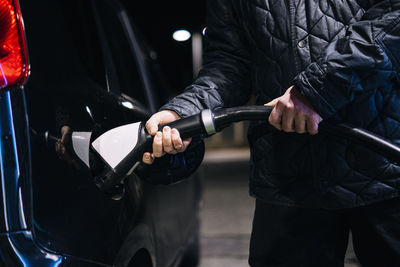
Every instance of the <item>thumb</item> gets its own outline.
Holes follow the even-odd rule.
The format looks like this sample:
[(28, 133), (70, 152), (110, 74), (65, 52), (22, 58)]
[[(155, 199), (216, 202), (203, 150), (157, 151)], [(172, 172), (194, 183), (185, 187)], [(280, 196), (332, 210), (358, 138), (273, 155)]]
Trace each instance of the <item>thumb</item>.
[(61, 140), (60, 140), (62, 144), (68, 144), (70, 137), (71, 132), (71, 128), (68, 126), (63, 126), (61, 129)]
[(158, 125), (159, 125), (161, 121), (161, 117), (159, 113), (154, 113), (146, 123), (146, 128), (149, 133), (154, 136), (157, 133), (158, 129)]
[(277, 102), (278, 102), (279, 98), (275, 98), (275, 99), (263, 105), (266, 106), (276, 106)]

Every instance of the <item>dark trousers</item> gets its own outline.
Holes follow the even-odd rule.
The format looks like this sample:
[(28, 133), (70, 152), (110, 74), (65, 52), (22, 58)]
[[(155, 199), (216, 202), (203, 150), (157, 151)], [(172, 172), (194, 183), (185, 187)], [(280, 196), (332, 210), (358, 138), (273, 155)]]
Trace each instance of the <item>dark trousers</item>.
[(349, 233), (350, 229), (352, 234), (354, 250), (358, 259), (363, 267), (400, 267), (400, 199), (393, 199), (362, 207), (335, 211), (306, 209), (267, 204), (257, 200), (250, 246), (249, 264), (253, 267), (302, 267), (333, 267), (344, 266), (344, 258), (347, 247)]

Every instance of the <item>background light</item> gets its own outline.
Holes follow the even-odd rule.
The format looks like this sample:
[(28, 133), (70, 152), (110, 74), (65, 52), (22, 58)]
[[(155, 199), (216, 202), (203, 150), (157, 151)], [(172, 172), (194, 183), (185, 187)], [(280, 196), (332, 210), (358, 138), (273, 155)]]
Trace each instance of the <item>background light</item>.
[(187, 41), (191, 36), (190, 32), (189, 32), (186, 30), (178, 30), (173, 33), (173, 38), (174, 40), (182, 42), (183, 41)]
[(127, 107), (125, 108), (132, 109), (133, 111), (134, 107), (133, 104), (131, 102), (127, 101), (123, 101), (122, 103), (121, 101), (122, 106)]

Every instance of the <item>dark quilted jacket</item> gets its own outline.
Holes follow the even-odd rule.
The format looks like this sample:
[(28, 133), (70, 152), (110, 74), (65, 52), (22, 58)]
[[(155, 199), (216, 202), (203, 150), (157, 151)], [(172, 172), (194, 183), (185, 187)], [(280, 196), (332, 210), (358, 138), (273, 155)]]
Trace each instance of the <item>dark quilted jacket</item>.
[[(400, 144), (400, 0), (209, 0), (204, 65), (196, 82), (162, 108), (174, 110), (183, 117), (196, 113), (205, 108), (216, 108), (242, 105), (247, 102), (252, 91), (256, 96), (256, 102), (261, 105), (283, 94), (289, 86), (294, 85), (311, 103), (317, 112), (327, 121), (343, 121), (369, 130)], [(355, 207), (399, 196), (400, 182), (400, 167), (391, 163), (386, 159), (365, 148), (339, 138), (321, 134), (315, 136), (285, 133), (274, 130), (265, 122), (257, 122), (250, 125), (249, 134), (251, 157), (250, 194), (262, 200), (285, 205), (334, 209)]]

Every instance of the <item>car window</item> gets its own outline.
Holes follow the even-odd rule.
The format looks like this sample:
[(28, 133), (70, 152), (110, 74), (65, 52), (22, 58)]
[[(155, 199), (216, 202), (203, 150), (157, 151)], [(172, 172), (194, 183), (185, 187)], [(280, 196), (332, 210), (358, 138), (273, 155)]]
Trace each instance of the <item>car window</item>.
[(103, 89), (107, 88), (107, 84), (105, 72), (104, 60), (102, 54), (99, 37), (94, 29), (96, 28), (95, 23), (94, 16), (88, 1), (77, 1), (75, 0), (73, 6), (77, 8), (65, 17), (71, 29), (72, 37), (77, 45), (75, 46), (79, 55), (82, 65), (85, 69), (89, 77)]
[[(116, 75), (117, 82), (113, 84), (111, 90), (114, 91), (118, 91), (129, 96), (142, 103), (148, 105), (148, 102), (145, 94), (145, 90), (137, 64), (134, 52), (130, 44), (120, 20), (118, 16), (118, 12), (116, 12), (115, 4), (111, 1), (95, 1), (95, 8), (97, 12), (101, 26), (101, 30), (100, 34), (104, 37), (108, 51), (110, 54), (110, 60), (112, 60), (112, 67), (115, 68), (115, 72), (106, 74), (111, 75)], [(114, 88), (118, 86), (120, 88)]]

